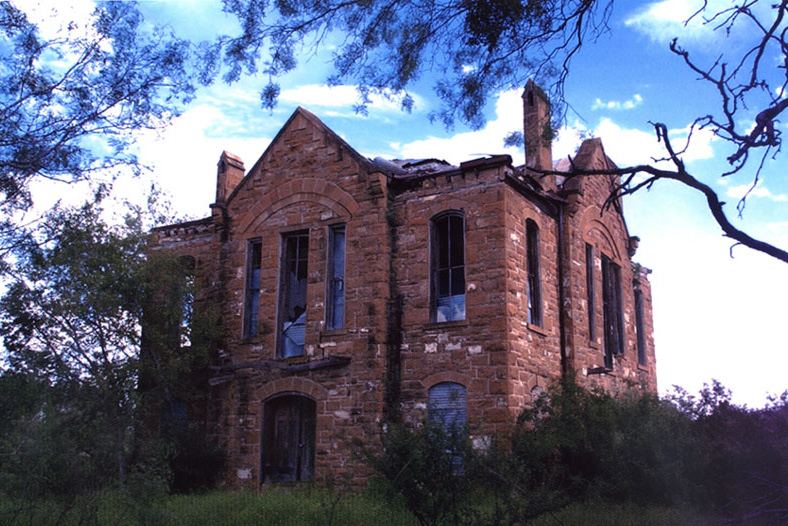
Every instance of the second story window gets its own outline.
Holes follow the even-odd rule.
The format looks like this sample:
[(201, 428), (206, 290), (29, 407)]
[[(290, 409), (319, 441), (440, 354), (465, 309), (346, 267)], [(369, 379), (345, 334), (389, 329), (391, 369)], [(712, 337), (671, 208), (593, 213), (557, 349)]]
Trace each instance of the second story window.
[(528, 319), (528, 323), (538, 326), (542, 326), (543, 320), (541, 289), (540, 262), (540, 243), (539, 228), (535, 221), (528, 219), (526, 222), (527, 279)]
[(346, 245), (344, 225), (338, 225), (329, 227), (327, 278), (326, 323), (327, 330), (344, 328), (345, 282), (345, 255)]
[(587, 305), (589, 340), (595, 342), (597, 337), (596, 332), (596, 309), (594, 271), (595, 267), (593, 245), (586, 243), (585, 248), (586, 278)]
[(257, 336), (258, 328), (259, 301), (260, 289), (261, 255), (261, 240), (256, 239), (248, 242), (247, 247), (247, 266), (245, 296), (243, 328), (243, 337), (248, 338)]
[(461, 212), (452, 211), (436, 216), (431, 222), (431, 322), (443, 322), (465, 319), (465, 275), (464, 218)]
[(635, 308), (637, 339), (638, 363), (645, 366), (647, 363), (646, 346), (645, 323), (644, 302), (642, 290), (639, 282), (635, 281), (634, 286)]
[(279, 340), (279, 357), (285, 358), (303, 355), (304, 351), (306, 312), (306, 306), (308, 247), (308, 231), (285, 235), (282, 239), (282, 251), (280, 289)]
[(612, 369), (613, 363), (613, 355), (624, 353), (624, 332), (620, 277), (620, 267), (603, 254), (602, 259), (603, 303), (604, 337), (604, 366)]

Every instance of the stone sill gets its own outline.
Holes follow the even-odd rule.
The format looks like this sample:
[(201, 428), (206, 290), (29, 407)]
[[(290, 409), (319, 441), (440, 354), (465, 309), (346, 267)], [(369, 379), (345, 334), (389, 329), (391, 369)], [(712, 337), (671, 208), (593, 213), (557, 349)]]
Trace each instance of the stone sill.
[(456, 327), (466, 327), (470, 325), (467, 319), (462, 320), (457, 320), (442, 322), (430, 322), (424, 325), (424, 330), (435, 330), (448, 329)]
[(534, 332), (543, 336), (548, 336), (548, 331), (543, 327), (534, 324), (528, 323), (527, 322), (526, 326), (529, 330)]

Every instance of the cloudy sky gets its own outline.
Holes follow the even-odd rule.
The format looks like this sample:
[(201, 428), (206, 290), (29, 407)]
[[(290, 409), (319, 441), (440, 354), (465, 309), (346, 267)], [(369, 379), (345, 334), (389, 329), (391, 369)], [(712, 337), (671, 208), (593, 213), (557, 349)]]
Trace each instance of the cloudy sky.
[[(778, 394), (788, 388), (788, 344), (782, 334), (788, 296), (788, 266), (739, 246), (733, 249), (706, 211), (704, 199), (675, 183), (665, 182), (624, 202), (629, 232), (642, 238), (636, 260), (653, 270), (652, 279), (659, 387), (664, 392), (676, 383), (693, 392), (715, 377), (732, 390), (735, 401), (753, 406), (763, 405), (767, 393)], [(351, 85), (329, 89), (322, 84), (330, 68), (327, 56), (318, 54), (281, 81), (282, 91), (277, 108), (271, 112), (260, 108), (261, 79), (247, 78), (231, 86), (221, 84), (202, 89), (189, 109), (164, 133), (139, 138), (140, 156), (154, 167), (153, 177), (170, 195), (175, 208), (189, 218), (205, 217), (214, 198), (216, 163), (223, 149), (239, 155), (250, 168), (297, 105), (310, 110), (364, 155), (403, 158), (438, 157), (456, 163), (486, 154), (508, 153), (522, 163), (523, 151), (503, 148), (502, 136), (522, 126), (520, 90), (500, 93), (487, 109), (487, 127), (475, 132), (459, 126), (449, 131), (429, 122), (426, 114), (438, 104), (427, 86), (415, 89), (416, 105), (409, 115), (389, 103), (377, 100), (365, 118), (352, 112), (356, 93)], [(602, 138), (607, 154), (620, 166), (650, 161), (662, 153), (648, 121), (665, 122), (675, 140), (683, 136), (694, 118), (711, 110), (718, 101), (667, 48), (673, 36), (700, 58), (712, 58), (722, 45), (740, 46), (748, 36), (746, 32), (735, 33), (725, 42), (699, 20), (684, 24), (698, 0), (666, 0), (657, 2), (616, 1), (610, 34), (594, 44), (588, 44), (574, 60), (565, 96), (573, 109), (554, 149), (555, 157), (570, 156), (578, 145), (578, 131)], [(788, 185), (784, 162), (770, 162), (737, 225), (773, 243), (788, 248)], [(181, 36), (198, 40), (237, 30), (234, 20), (222, 14), (218, 0), (142, 1), (147, 20), (170, 25)], [(725, 149), (712, 135), (696, 134), (684, 157), (689, 170), (728, 198), (728, 215), (736, 216), (735, 204), (751, 184), (751, 173), (723, 180)], [(74, 2), (75, 12), (60, 5), (61, 16), (84, 16), (90, 6)], [(146, 183), (121, 183), (127, 195)], [(709, 4), (729, 6), (731, 2), (711, 0)]]

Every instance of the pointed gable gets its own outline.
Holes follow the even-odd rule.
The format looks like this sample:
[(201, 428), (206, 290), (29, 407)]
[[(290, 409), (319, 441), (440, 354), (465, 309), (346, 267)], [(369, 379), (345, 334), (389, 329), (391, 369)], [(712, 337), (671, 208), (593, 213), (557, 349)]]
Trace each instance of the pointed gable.
[(298, 171), (305, 175), (335, 171), (338, 165), (361, 173), (375, 171), (371, 162), (359, 153), (311, 112), (299, 106), (286, 122), (229, 197), (229, 203), (244, 186), (259, 184), (264, 177), (274, 177)]

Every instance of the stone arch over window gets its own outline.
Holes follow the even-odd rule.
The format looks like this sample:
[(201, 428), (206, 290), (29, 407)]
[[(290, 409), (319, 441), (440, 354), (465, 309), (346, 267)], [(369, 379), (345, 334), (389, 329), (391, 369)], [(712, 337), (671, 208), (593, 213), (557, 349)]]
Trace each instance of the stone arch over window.
[(430, 225), (430, 322), (443, 322), (461, 320), (465, 319), (466, 313), (465, 288), (465, 218), (462, 210), (448, 210), (431, 217)]
[(262, 196), (245, 216), (245, 220), (240, 224), (240, 231), (244, 233), (257, 231), (260, 227), (271, 215), (288, 206), (301, 202), (309, 202), (316, 203), (328, 209), (337, 217), (350, 218), (358, 211), (359, 205), (353, 196), (335, 184), (321, 179), (309, 178), (299, 178), (285, 183), (271, 190)]

